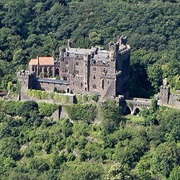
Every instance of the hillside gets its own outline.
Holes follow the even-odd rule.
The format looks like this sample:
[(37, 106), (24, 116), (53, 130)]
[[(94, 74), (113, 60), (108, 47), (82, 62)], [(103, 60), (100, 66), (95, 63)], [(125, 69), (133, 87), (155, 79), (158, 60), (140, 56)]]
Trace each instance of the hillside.
[[(138, 121), (138, 116), (133, 120), (130, 116), (125, 117), (121, 115), (119, 109), (111, 103), (106, 105), (103, 109), (102, 119), (100, 124), (90, 124), (82, 119), (79, 119), (82, 106), (76, 106), (73, 124), (69, 119), (63, 119), (55, 122), (44, 116), (49, 116), (52, 112), (48, 111), (58, 107), (47, 104), (38, 104), (32, 101), (24, 102), (0, 101), (0, 158), (1, 162), (0, 167), (0, 179), (8, 180), (21, 179), (31, 180), (40, 179), (47, 180), (52, 179), (73, 180), (108, 179), (149, 180), (163, 179), (174, 180), (180, 178), (180, 145), (179, 147), (180, 136), (179, 127), (180, 111), (164, 108), (144, 110)], [(94, 112), (89, 112), (89, 114), (84, 114), (84, 118), (93, 116)]]
[[(98, 103), (98, 96), (77, 95), (77, 104), (67, 104), (69, 98), (58, 93), (52, 94), (63, 107), (69, 117), (54, 121), (51, 116), (60, 105), (31, 101), (8, 101), (0, 99), (0, 180), (106, 180), (180, 180), (180, 111), (152, 103), (151, 107), (140, 112), (135, 116), (122, 114), (122, 108), (113, 101)], [(16, 98), (21, 88), (16, 77), (16, 72), (21, 69), (26, 69), (29, 60), (38, 56), (50, 56), (54, 54), (58, 58), (60, 46), (66, 46), (69, 39), (73, 40), (73, 46), (88, 48), (97, 45), (107, 48), (109, 42), (117, 39), (121, 35), (128, 36), (128, 43), (131, 47), (131, 78), (128, 85), (129, 97), (151, 97), (159, 91), (159, 87), (162, 83), (163, 78), (167, 78), (173, 92), (180, 89), (180, 12), (180, 0), (98, 0), (0, 0), (0, 92), (12, 91)], [(28, 90), (29, 96), (42, 100), (47, 99), (48, 93), (44, 91)]]

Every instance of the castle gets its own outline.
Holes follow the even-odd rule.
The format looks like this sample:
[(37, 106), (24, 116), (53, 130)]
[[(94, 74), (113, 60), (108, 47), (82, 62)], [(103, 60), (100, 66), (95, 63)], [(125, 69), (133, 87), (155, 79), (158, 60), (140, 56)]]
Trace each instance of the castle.
[(102, 49), (99, 47), (92, 47), (91, 49), (73, 48), (70, 43), (66, 48), (60, 48), (59, 52), (59, 56), (57, 60), (54, 59), (54, 57), (38, 57), (35, 59), (31, 59), (29, 63), (29, 71), (22, 71), (18, 72), (18, 78), (21, 84), (21, 99), (27, 99), (26, 89), (37, 89), (44, 90), (48, 92), (58, 91), (75, 94), (79, 93), (84, 94), (96, 94), (102, 98), (100, 99), (105, 99), (111, 97), (116, 97), (121, 94), (126, 94), (125, 86), (130, 78), (130, 47), (127, 43), (127, 38), (122, 36), (115, 42), (110, 42), (108, 45), (109, 49), (107, 50)]
[[(127, 99), (126, 96), (127, 92), (126, 89), (127, 83), (130, 78), (130, 47), (127, 43), (127, 38), (122, 36), (115, 42), (110, 42), (108, 45), (109, 49), (105, 50), (98, 47), (92, 47), (91, 49), (73, 48), (70, 42), (66, 48), (60, 48), (59, 52), (59, 56), (55, 61), (55, 57), (38, 57), (35, 59), (31, 59), (29, 63), (29, 70), (25, 72), (25, 70), (18, 72), (17, 76), (21, 86), (21, 90), (19, 99), (24, 100), (33, 99), (28, 96), (27, 91), (29, 89), (43, 90), (47, 92), (63, 92), (70, 97), (69, 103), (75, 103), (74, 98), (76, 94), (97, 94), (103, 102), (106, 98), (115, 98), (123, 107), (123, 112), (127, 113), (136, 114), (142, 109), (151, 107), (151, 99), (137, 98)], [(157, 100), (158, 100), (158, 105), (180, 108), (180, 97), (179, 93), (173, 94), (170, 93), (170, 88), (165, 79), (160, 89)], [(51, 101), (55, 102), (55, 98)]]

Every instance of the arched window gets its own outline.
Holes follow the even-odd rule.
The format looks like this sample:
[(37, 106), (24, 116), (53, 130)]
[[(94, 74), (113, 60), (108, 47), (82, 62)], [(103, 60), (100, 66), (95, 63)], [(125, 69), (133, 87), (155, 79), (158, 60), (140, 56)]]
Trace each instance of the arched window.
[(93, 84), (93, 89), (96, 89), (97, 88), (96, 84)]
[(79, 64), (79, 62), (76, 62), (77, 67)]
[(136, 108), (134, 111), (133, 115), (135, 115), (139, 114), (140, 110), (139, 108)]
[(83, 87), (83, 83), (81, 82), (80, 86), (81, 84), (81, 87)]
[(59, 75), (59, 69), (57, 67), (55, 70), (55, 76)]
[(96, 76), (94, 74), (93, 79), (96, 79)]

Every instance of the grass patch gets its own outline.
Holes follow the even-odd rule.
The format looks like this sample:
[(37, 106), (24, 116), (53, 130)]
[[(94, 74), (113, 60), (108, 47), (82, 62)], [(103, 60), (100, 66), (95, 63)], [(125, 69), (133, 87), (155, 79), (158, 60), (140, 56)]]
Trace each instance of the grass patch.
[(130, 115), (126, 115), (125, 118), (133, 122), (144, 122), (144, 118), (142, 116), (138, 116), (129, 114)]

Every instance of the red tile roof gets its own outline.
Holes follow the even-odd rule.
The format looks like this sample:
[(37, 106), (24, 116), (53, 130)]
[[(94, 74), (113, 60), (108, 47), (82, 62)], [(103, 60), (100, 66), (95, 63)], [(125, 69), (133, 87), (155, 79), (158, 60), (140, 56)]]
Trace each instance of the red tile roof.
[[(42, 65), (54, 65), (54, 58), (52, 57), (39, 57), (36, 59), (31, 59), (29, 63), (29, 65), (39, 65), (37, 64)], [(39, 64), (38, 62), (39, 60)]]

